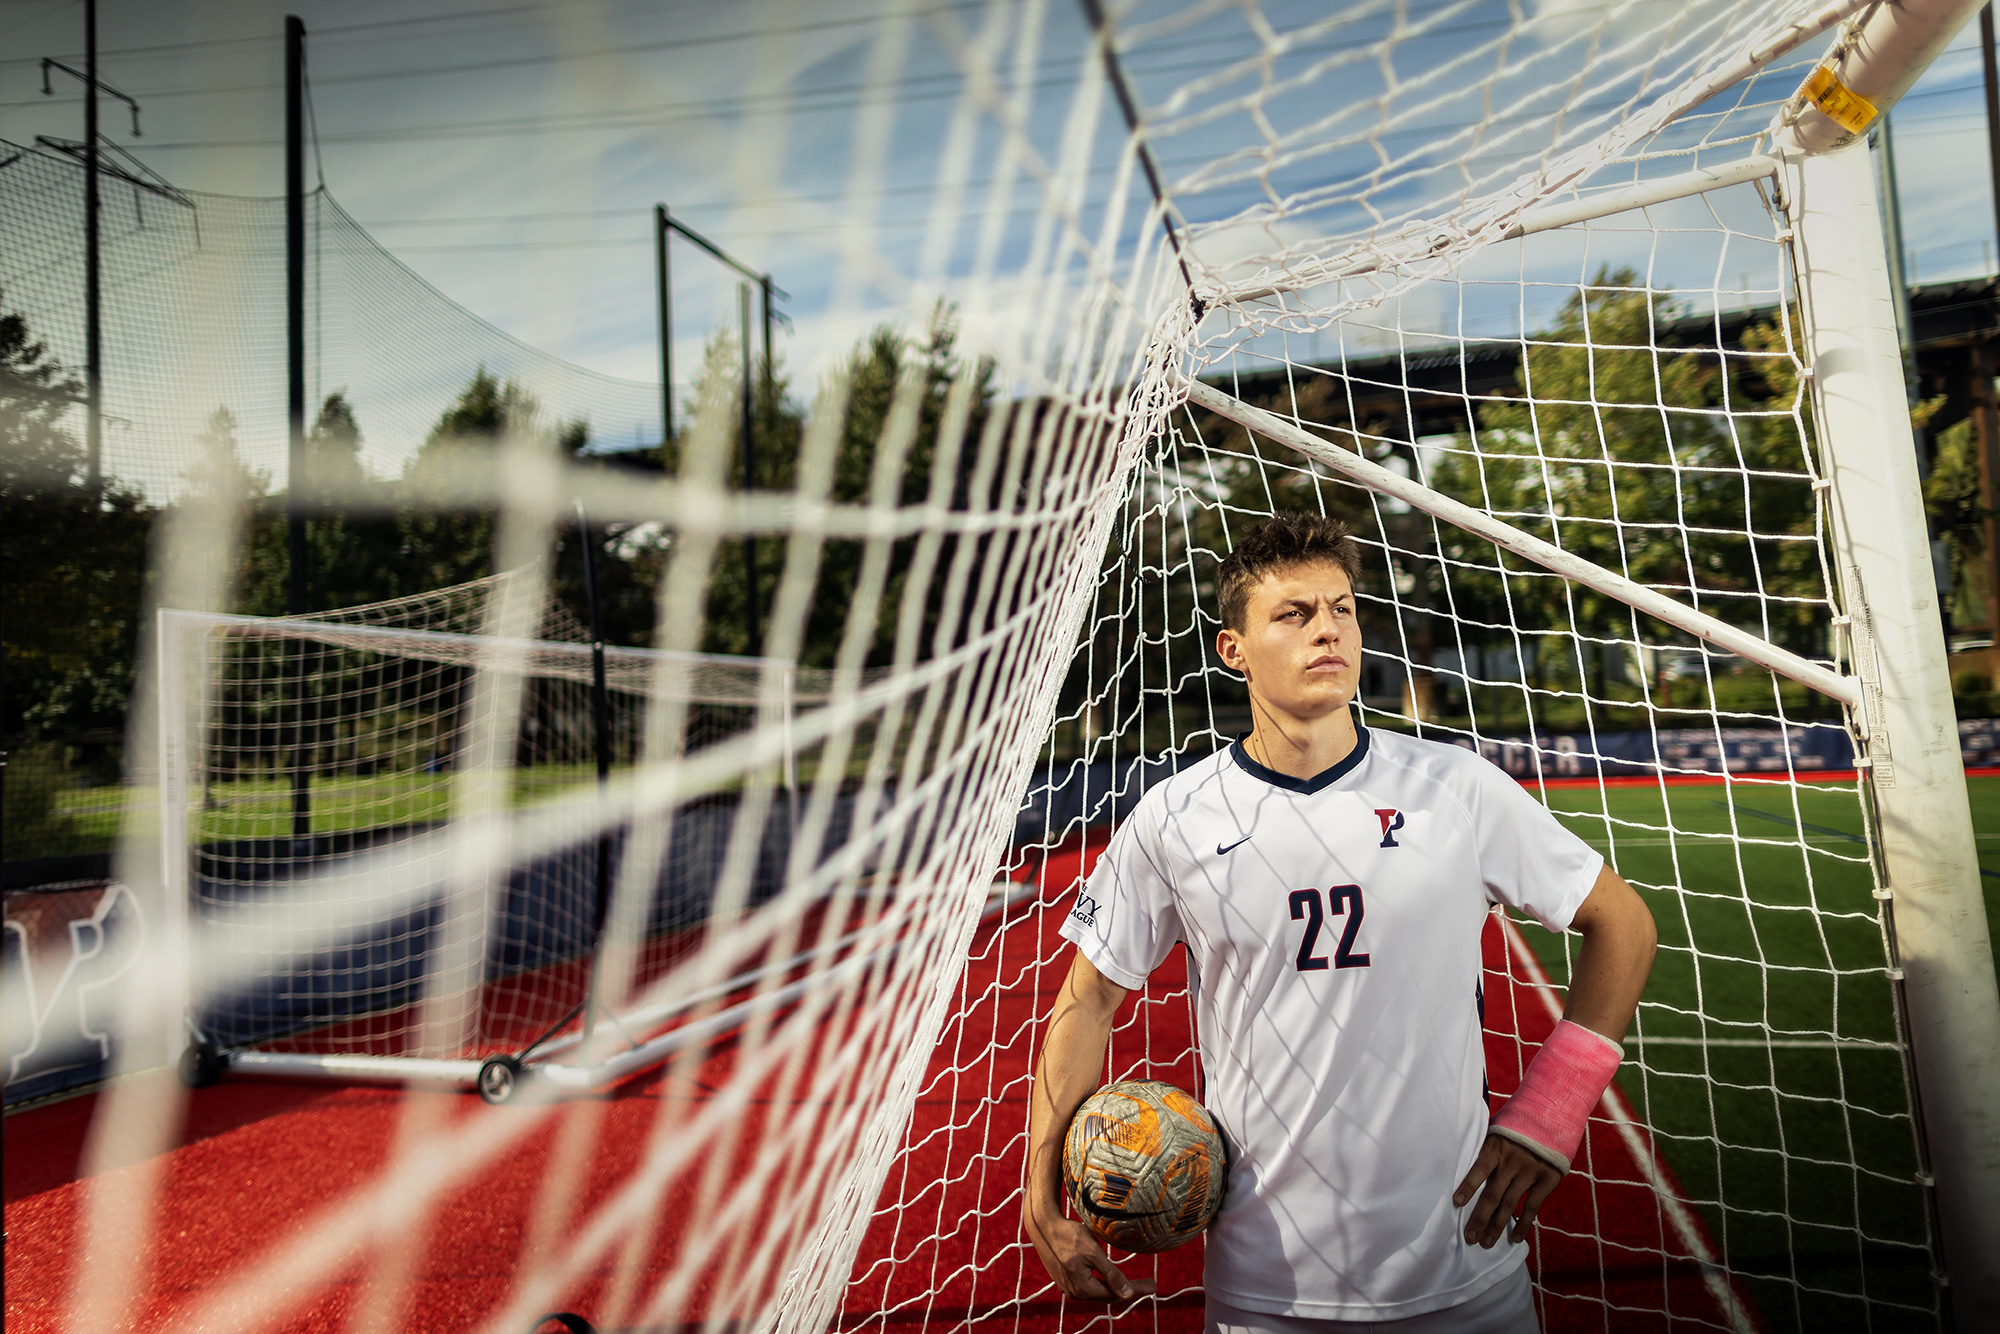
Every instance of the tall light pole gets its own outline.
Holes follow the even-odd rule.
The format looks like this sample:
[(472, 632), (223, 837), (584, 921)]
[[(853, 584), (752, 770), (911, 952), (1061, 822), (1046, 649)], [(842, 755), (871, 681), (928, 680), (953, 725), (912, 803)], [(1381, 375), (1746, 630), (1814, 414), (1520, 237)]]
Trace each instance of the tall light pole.
[(304, 199), (303, 80), (305, 30), (300, 17), (285, 17), (286, 135), (286, 232), (288, 416), (289, 427), (288, 488), (289, 610), (294, 617), (308, 612), (305, 492), (309, 489), (306, 431), (304, 272), (305, 230)]
[(96, 24), (96, 0), (85, 0), (86, 54), (85, 147), (86, 187), (86, 306), (87, 486), (94, 497), (102, 492), (102, 364), (98, 88)]
[[(290, 612), (295, 616), (309, 612), (306, 513), (310, 484), (305, 422), (304, 257), (305, 252), (303, 94), (305, 32), (301, 18), (289, 16), (285, 19), (288, 417), (289, 429), (287, 504)], [(313, 751), (307, 719), (307, 679), (312, 652), (303, 649), (296, 657), (294, 688), (293, 840), (310, 840), (312, 821), (310, 787)]]
[(673, 399), (672, 380), (669, 247), (668, 240), (670, 221), (665, 204), (655, 204), (655, 252), (660, 354), (662, 373), (662, 402), (663, 416), (662, 455), (673, 437)]
[[(754, 489), (753, 400), (753, 361), (751, 349), (751, 284), (738, 282), (741, 357), (740, 402), (741, 490), (746, 496)], [(761, 628), (758, 606), (757, 540), (747, 526), (742, 536), (746, 606), (746, 653), (751, 657), (761, 656)]]
[(122, 100), (131, 109), (133, 137), (141, 137), (139, 104), (132, 97), (104, 83), (97, 70), (96, 0), (85, 0), (86, 58), (83, 72), (49, 57), (40, 61), (44, 96), (53, 95), (49, 72), (58, 69), (85, 84), (85, 137), (79, 145), (53, 141), (52, 145), (79, 157), (85, 167), (86, 259), (86, 480), (91, 494), (102, 494), (102, 319), (99, 91)]
[[(739, 318), (741, 345), (740, 429), (741, 433), (741, 487), (747, 494), (754, 486), (754, 426), (750, 291), (753, 284), (761, 294), (765, 365), (764, 376), (767, 396), (774, 397), (772, 328), (779, 316), (774, 313), (773, 300), (788, 295), (774, 285), (770, 274), (754, 271), (707, 238), (673, 217), (664, 204), (655, 204), (656, 265), (662, 374), (664, 442), (672, 436), (670, 344), (672, 329), (668, 258), (669, 232), (679, 233), (749, 281), (739, 285)], [(761, 631), (757, 603), (756, 538), (747, 532), (743, 536), (746, 602), (746, 652), (755, 657), (761, 654)]]

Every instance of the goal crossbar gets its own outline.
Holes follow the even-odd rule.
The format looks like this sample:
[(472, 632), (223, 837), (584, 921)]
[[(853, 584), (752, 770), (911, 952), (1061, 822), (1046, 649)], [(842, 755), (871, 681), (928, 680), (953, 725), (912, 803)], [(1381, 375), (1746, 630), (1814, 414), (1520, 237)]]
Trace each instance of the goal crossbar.
[(1496, 544), (1563, 577), (1592, 588), (1643, 613), (1854, 708), (1861, 702), (1860, 681), (1839, 673), (1526, 532), (1517, 527), (1320, 438), (1292, 422), (1196, 379), (1185, 382), (1188, 401), (1296, 450), (1363, 487), (1394, 498)]
[(1769, 155), (1753, 155), (1717, 167), (1708, 167), (1640, 183), (1563, 204), (1550, 205), (1531, 210), (1501, 236), (1503, 240), (1512, 240), (1732, 186), (1777, 175), (1779, 160)]
[[(591, 678), (591, 658), (600, 651), (606, 660), (627, 663), (650, 670), (660, 661), (680, 661), (697, 668), (715, 662), (714, 655), (691, 652), (512, 637), (408, 629), (305, 618), (274, 618), (162, 609), (161, 617), (246, 638), (284, 638), (317, 643), (327, 647), (390, 648), (405, 657), (456, 665), (478, 658), (500, 662), (533, 654), (539, 673), (548, 675), (552, 666), (567, 664), (553, 673), (587, 683)], [(742, 671), (766, 675), (786, 686), (782, 693), (789, 697), (797, 667), (788, 660), (732, 655), (729, 662)]]
[[(1531, 210), (1501, 237), (1507, 240), (1557, 227), (1773, 174), (1777, 163), (1760, 155), (1723, 168), (1700, 170), (1640, 185), (1598, 199)], [(1750, 45), (1737, 57), (1679, 93), (1661, 124), (1733, 86), (1837, 24), (1879, 8), (1879, 0), (1836, 0), (1806, 16), (1792, 21)], [(1246, 290), (1230, 290), (1225, 286), (1199, 291), (1202, 306), (1238, 305), (1367, 274), (1441, 254), (1454, 238), (1431, 235), (1397, 247), (1368, 246), (1289, 275), (1284, 281)], [(1572, 173), (1570, 179), (1536, 180), (1537, 193), (1577, 186), (1595, 165)], [(1879, 101), (1884, 107), (1907, 90), (1907, 81)], [(1617, 194), (1645, 195), (1655, 190), (1663, 192), (1624, 203), (1616, 202)], [(1719, 173), (1750, 172), (1706, 181), (1711, 170)], [(1769, 162), (1766, 170), (1755, 170), (1750, 164)], [(1521, 229), (1532, 219), (1539, 224)]]
[[(1498, 236), (1501, 241), (1511, 240), (1778, 175), (1779, 160), (1769, 155), (1755, 154), (1718, 166), (1706, 167), (1642, 182), (1560, 204), (1552, 204), (1528, 210)], [(1445, 233), (1394, 248), (1366, 247), (1350, 253), (1354, 258), (1311, 268), (1283, 282), (1242, 292), (1207, 295), (1210, 303), (1244, 304), (1338, 281), (1344, 281), (1433, 258), (1447, 251), (1459, 234)], [(1476, 231), (1485, 223), (1472, 223), (1463, 230)]]

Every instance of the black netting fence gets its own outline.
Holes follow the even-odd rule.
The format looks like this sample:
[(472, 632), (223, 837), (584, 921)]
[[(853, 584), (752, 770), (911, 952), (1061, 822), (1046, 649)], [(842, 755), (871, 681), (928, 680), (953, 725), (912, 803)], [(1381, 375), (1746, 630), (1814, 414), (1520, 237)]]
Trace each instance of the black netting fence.
[[(108, 164), (101, 191), (104, 474), (157, 504), (171, 501), (206, 456), (218, 409), (227, 410), (240, 460), (279, 490), (286, 484), (287, 424), (285, 201), (173, 191)], [(378, 477), (395, 477), (477, 371), (519, 383), (550, 423), (586, 421), (592, 448), (629, 448), (661, 438), (658, 385), (619, 379), (575, 365), (517, 340), (458, 305), (389, 253), (322, 187), (307, 200), (306, 285), (307, 398), (310, 415), (334, 391), (343, 391), (361, 427), (364, 465)], [(79, 377), (86, 360), (84, 168), (63, 152), (0, 141), (0, 310), (24, 316), (30, 336)], [(66, 424), (80, 440), (85, 430), (80, 406)]]

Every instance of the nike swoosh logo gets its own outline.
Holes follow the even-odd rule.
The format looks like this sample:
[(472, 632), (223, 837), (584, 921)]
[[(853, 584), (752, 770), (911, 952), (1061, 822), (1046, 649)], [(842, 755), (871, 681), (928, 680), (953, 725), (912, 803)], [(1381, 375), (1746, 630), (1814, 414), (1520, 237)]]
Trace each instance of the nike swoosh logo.
[(1247, 836), (1234, 843), (1226, 845), (1218, 844), (1217, 851), (1218, 856), (1225, 855), (1237, 847), (1248, 841), (1251, 836)]

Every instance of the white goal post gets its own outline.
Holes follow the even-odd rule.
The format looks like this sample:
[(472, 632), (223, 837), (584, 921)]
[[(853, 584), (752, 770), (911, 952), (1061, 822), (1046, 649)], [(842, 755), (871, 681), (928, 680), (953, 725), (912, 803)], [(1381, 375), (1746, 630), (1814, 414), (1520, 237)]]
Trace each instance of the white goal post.
[[(1906, 391), (1874, 182), (1865, 142), (1841, 143), (1803, 123), (1785, 153), (1782, 200), (1793, 225), (1817, 426), (1826, 452), (1833, 539), (1851, 661), (1863, 692), (1850, 724), (1862, 742), (1884, 884), (1880, 891), (1891, 948), (1891, 976), (1901, 993), (1936, 1199), (1951, 1303), (1969, 1325), (2000, 1311), (2000, 1001), (1961, 757), (1916, 460), (1910, 448)], [(1937, 49), (1971, 7), (1941, 5), (1936, 16), (1884, 5), (1859, 47)], [(1892, 100), (1876, 88), (1863, 54), (1839, 72), (1857, 93)]]

